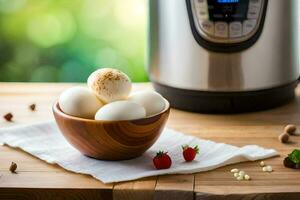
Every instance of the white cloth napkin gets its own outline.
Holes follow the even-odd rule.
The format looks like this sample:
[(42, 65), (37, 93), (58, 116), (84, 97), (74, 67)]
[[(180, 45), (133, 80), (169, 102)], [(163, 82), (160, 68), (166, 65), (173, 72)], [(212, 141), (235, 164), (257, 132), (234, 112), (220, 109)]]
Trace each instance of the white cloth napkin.
[[(166, 128), (161, 135), (157, 142), (145, 153), (142, 156), (135, 159), (123, 161), (103, 161), (90, 158), (83, 155), (69, 144), (60, 132), (54, 121), (50, 122), (6, 128), (0, 129), (0, 145), (6, 144), (12, 147), (18, 147), (31, 154), (49, 163), (55, 163), (68, 170), (78, 173), (89, 174), (105, 183), (117, 182), (137, 179), (150, 176), (166, 174), (179, 174), (192, 173), (210, 170), (230, 164), (251, 160), (251, 161), (268, 158), (279, 154), (273, 149), (267, 149), (254, 145), (245, 146), (241, 148), (223, 143), (218, 143), (208, 140), (204, 140), (191, 136), (185, 135), (179, 132)], [(161, 170), (157, 170), (153, 167), (152, 160), (158, 150), (163, 150), (168, 151), (173, 163), (170, 169)], [(200, 150), (199, 154), (194, 161), (188, 163), (183, 161), (181, 145), (185, 144), (192, 145), (198, 145)]]

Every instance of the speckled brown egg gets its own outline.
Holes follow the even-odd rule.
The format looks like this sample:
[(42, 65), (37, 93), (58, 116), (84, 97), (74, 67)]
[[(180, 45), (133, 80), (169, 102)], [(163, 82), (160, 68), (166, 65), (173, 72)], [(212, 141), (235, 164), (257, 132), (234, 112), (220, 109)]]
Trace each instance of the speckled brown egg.
[(97, 70), (90, 75), (87, 82), (88, 86), (95, 94), (100, 100), (106, 103), (112, 102), (114, 101), (123, 100), (127, 99), (128, 95), (130, 94), (132, 85), (130, 79), (126, 74), (119, 70), (110, 68), (103, 68)]

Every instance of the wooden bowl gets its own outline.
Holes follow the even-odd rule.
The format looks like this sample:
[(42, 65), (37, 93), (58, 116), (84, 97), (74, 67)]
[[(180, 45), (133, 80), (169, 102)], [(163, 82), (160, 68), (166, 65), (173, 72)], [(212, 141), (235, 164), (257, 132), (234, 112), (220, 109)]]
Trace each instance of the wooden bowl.
[(155, 143), (162, 131), (168, 118), (170, 110), (170, 106), (166, 99), (166, 108), (159, 114), (146, 118), (134, 120), (110, 121), (105, 121), (81, 118), (68, 115), (62, 112), (57, 101), (53, 106), (53, 111), (56, 122), (60, 130), (69, 143), (83, 154), (90, 157), (103, 160), (123, 160), (135, 158), (141, 155)]

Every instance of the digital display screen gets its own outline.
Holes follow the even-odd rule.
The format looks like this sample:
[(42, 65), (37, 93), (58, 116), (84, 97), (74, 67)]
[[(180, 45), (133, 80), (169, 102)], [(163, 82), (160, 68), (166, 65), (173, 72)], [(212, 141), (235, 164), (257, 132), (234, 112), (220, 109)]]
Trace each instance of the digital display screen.
[(209, 13), (210, 20), (215, 21), (224, 21), (228, 22), (235, 21), (241, 21), (245, 20), (247, 16), (249, 0), (207, 0)]
[(218, 0), (218, 3), (239, 3), (239, 0)]

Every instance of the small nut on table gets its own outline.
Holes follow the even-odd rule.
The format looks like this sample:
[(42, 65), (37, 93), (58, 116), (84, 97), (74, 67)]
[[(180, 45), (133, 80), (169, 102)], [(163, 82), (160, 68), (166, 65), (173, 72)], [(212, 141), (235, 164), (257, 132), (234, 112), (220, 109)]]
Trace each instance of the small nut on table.
[(244, 179), (246, 180), (250, 180), (252, 178), (247, 174), (245, 174)]
[(289, 140), (289, 134), (285, 133), (283, 133), (278, 136), (278, 140), (282, 143), (287, 143)]
[(16, 173), (17, 165), (16, 163), (12, 162), (10, 168), (9, 169), (12, 173)]
[(284, 132), (289, 134), (291, 135), (294, 135), (296, 130), (297, 129), (295, 125), (291, 124), (290, 124), (286, 126), (285, 125)]
[(231, 170), (232, 173), (236, 173), (240, 171), (236, 168), (232, 169)]
[(29, 104), (29, 108), (31, 111), (35, 111), (36, 109), (36, 104), (31, 104), (30, 106)]
[(265, 165), (262, 169), (263, 172), (267, 172), (267, 167)]
[(8, 113), (3, 116), (3, 117), (6, 121), (11, 122), (13, 117), (13, 114), (12, 113)]
[(273, 170), (272, 166), (268, 165), (267, 167), (266, 165), (266, 171), (268, 172), (272, 172)]
[(246, 175), (245, 171), (240, 171), (239, 173), (239, 177), (240, 176), (244, 177), (245, 173)]

